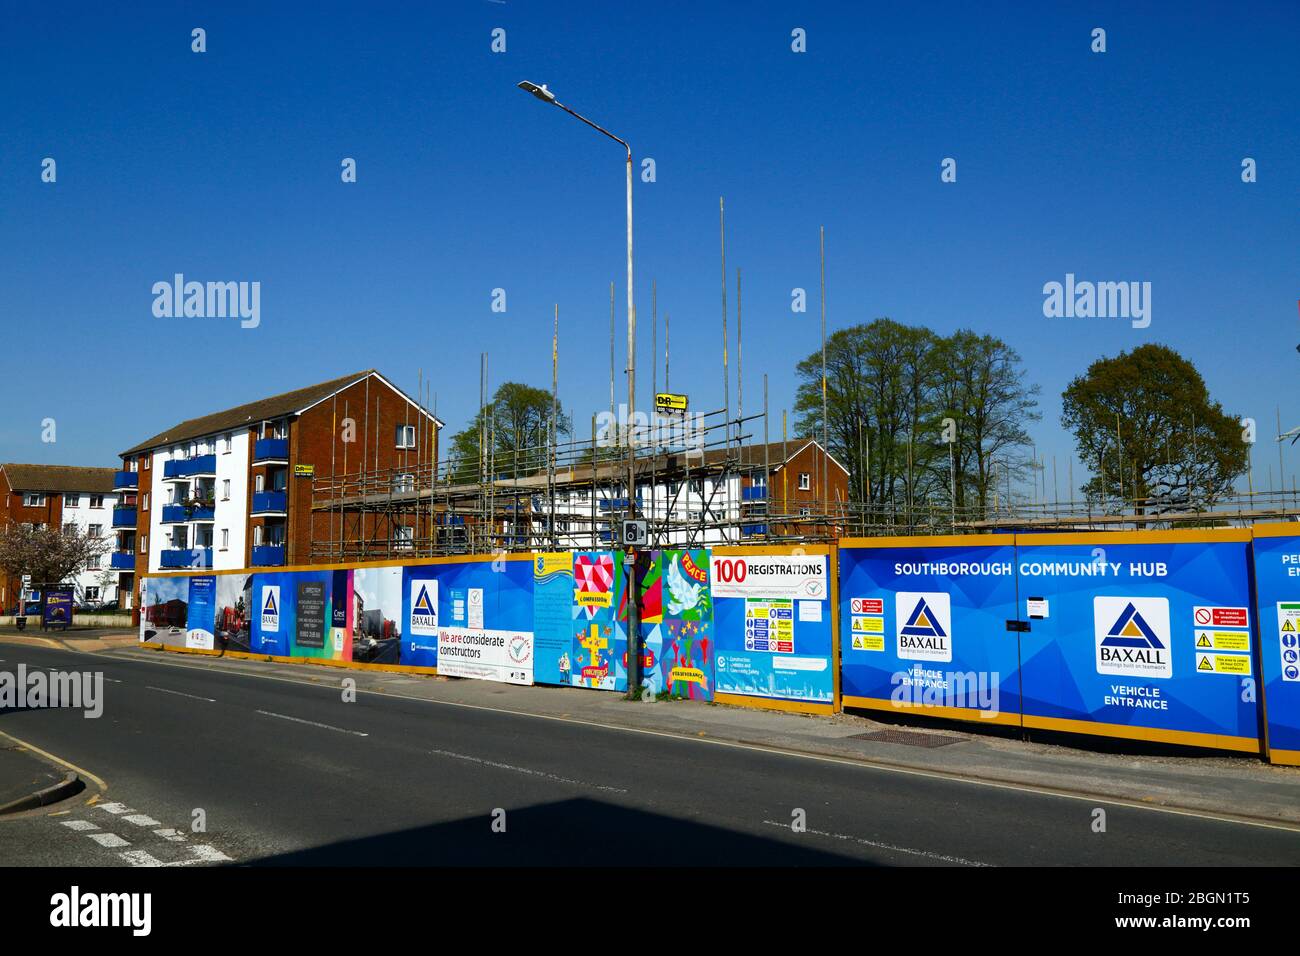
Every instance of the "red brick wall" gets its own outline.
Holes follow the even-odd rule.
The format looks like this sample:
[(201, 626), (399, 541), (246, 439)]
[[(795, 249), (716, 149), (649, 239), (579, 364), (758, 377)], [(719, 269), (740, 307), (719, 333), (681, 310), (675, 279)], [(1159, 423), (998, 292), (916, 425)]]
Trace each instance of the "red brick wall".
[[(10, 488), (6, 473), (0, 471), (0, 526), (12, 523), (40, 523), (55, 527), (62, 526), (63, 495), (56, 493), (46, 493), (44, 505), (39, 507), (25, 507), (21, 491)], [(7, 611), (17, 605), (21, 587), (21, 578), (6, 575), (0, 578), (0, 610)]]
[[(337, 396), (310, 409), (290, 426), (289, 522), (287, 564), (310, 563), (313, 532), (318, 542), (330, 538), (330, 515), (321, 513), (312, 516), (312, 479), (293, 477), (293, 464), (313, 464), (317, 481), (330, 478), (336, 473), (358, 483), (363, 473), (373, 476), (377, 471), (384, 477), (370, 482), (373, 489), (385, 488), (393, 469), (403, 468), (420, 475), (416, 484), (426, 487), (429, 467), (438, 457), (438, 437), (430, 419), (420, 425), (421, 413), (401, 395), (373, 376), (340, 392)], [(393, 530), (382, 516), (372, 515), (362, 517), (360, 533), (381, 554), (385, 552)], [(396, 449), (396, 429), (399, 424), (417, 425), (417, 449), (403, 450)], [(358, 515), (344, 515), (349, 543), (356, 545)], [(342, 440), (345, 417), (355, 421), (354, 441), (345, 445)], [(413, 533), (418, 539), (428, 534), (427, 519), (424, 515)], [(334, 516), (334, 536), (339, 536), (338, 516)]]

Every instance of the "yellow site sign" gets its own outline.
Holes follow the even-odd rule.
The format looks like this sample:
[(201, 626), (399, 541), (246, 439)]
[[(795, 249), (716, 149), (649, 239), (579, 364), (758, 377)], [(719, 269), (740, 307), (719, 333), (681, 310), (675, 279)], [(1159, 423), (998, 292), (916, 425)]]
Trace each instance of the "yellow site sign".
[(657, 410), (664, 411), (686, 411), (688, 407), (688, 396), (684, 394), (668, 393), (657, 393), (655, 397), (655, 406)]

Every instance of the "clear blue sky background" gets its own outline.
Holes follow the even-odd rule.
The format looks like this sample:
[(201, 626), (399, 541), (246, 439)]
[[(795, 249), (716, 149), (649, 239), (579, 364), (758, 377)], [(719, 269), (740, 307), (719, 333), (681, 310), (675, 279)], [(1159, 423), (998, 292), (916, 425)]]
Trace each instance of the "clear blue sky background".
[[(618, 146), (514, 88), (521, 78), (547, 83), (566, 102), (613, 129), (657, 163), (658, 182), (636, 185), (636, 258), (642, 400), (650, 391), (650, 281), (673, 322), (672, 384), (701, 408), (721, 405), (718, 196), (726, 196), (733, 335), (735, 266), (744, 269), (746, 405), (757, 408), (767, 371), (775, 424), (794, 396), (794, 362), (818, 348), (817, 229), (826, 226), (829, 327), (833, 329), (884, 316), (946, 332), (966, 325), (1013, 342), (1044, 394), (1037, 446), (1064, 471), (1073, 446), (1058, 424), (1060, 390), (1094, 358), (1157, 340), (1193, 359), (1228, 410), (1260, 421), (1256, 487), (1276, 465), (1275, 408), (1296, 425), (1300, 220), (1300, 4), (933, 4), (874, 10), (865, 4), (553, 3), (460, 0), (437, 3), (196, 3), (11, 7), (0, 40), (0, 309), (4, 330), (0, 460), (114, 465), (117, 452), (179, 420), (373, 365), (413, 393), (419, 368), (434, 379), (439, 414), (454, 431), (477, 409), (479, 351), (490, 350), (493, 385), (507, 378), (549, 387), (551, 304), (562, 309), (561, 400), (580, 423), (608, 403), (608, 282), (618, 280), (619, 369), (623, 364), (624, 171)], [(1041, 286), (1069, 272), (1088, 279), (1152, 281), (1153, 323), (1143, 331), (1117, 320), (1044, 319)], [(233, 319), (155, 319), (150, 286), (180, 271), (192, 279), (261, 281), (262, 327), (243, 331)], [(340, 183), (341, 158), (357, 158), (359, 183)], [(790, 290), (809, 289), (809, 312), (790, 313)], [(958, 159), (958, 183), (940, 183), (940, 160)], [(39, 181), (44, 156), (58, 160), (58, 184)], [(1090, 53), (1090, 30), (1107, 29), (1108, 53)], [(208, 53), (190, 52), (190, 29), (207, 29)], [(508, 313), (489, 311), (492, 288), (507, 289)], [(790, 52), (792, 28), (807, 29), (808, 53)], [(1259, 182), (1241, 183), (1240, 161), (1257, 159)], [(57, 419), (57, 444), (40, 442), (43, 418)], [(490, 52), (492, 28), (507, 30), (507, 53)]]

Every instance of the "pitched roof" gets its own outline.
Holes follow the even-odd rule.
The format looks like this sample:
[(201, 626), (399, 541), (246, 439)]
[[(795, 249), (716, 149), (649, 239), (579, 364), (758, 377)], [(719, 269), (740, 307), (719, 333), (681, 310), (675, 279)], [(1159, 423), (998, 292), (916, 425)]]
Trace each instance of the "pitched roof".
[(74, 492), (110, 493), (114, 491), (114, 479), (115, 469), (109, 468), (35, 464), (5, 463), (0, 465), (12, 490), (53, 493)]
[(247, 426), (259, 422), (297, 413), (328, 398), (337, 392), (369, 376), (374, 375), (401, 393), (373, 368), (337, 378), (182, 422), (122, 452), (123, 457), (170, 444)]

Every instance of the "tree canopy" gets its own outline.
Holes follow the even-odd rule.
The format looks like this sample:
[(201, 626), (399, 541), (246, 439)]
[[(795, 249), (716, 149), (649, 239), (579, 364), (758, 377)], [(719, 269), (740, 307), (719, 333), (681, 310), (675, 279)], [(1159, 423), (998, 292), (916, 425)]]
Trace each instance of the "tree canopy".
[[(481, 473), (502, 476), (524, 476), (547, 466), (552, 416), (552, 397), (549, 391), (515, 382), (507, 382), (499, 386), (488, 405), (451, 439), (452, 481), (465, 482), (478, 480)], [(571, 422), (561, 408), (556, 419), (557, 442), (571, 433)], [(480, 467), (480, 447), (485, 454)]]

